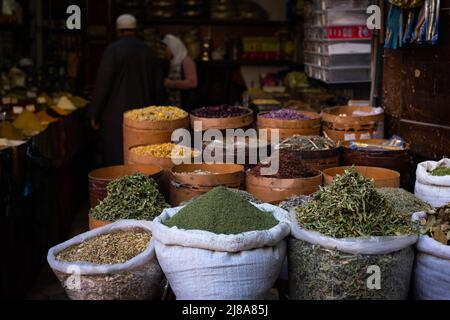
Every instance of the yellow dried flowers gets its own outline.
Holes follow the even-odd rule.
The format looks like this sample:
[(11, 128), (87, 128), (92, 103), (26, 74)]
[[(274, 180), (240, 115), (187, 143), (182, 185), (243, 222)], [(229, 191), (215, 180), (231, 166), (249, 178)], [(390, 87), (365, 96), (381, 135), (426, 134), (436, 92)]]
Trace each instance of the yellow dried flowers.
[(165, 121), (182, 119), (188, 117), (188, 113), (180, 108), (171, 106), (152, 106), (145, 108), (132, 110), (125, 113), (124, 117), (131, 120), (142, 121)]
[(194, 158), (197, 154), (195, 150), (178, 145), (171, 143), (166, 143), (164, 144), (159, 144), (135, 147), (131, 149), (131, 152), (136, 154), (158, 158), (173, 158), (171, 157), (179, 158), (183, 158), (190, 157)]

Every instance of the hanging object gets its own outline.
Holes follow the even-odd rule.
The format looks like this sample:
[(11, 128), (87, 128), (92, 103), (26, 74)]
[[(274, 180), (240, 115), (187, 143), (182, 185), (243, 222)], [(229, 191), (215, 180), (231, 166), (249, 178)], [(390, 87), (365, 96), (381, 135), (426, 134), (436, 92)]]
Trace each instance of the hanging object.
[(438, 42), (439, 34), (440, 0), (386, 0), (391, 4), (389, 10), (386, 25), (386, 31), (385, 48), (392, 49), (402, 48), (404, 44), (411, 44), (413, 43), (427, 45), (434, 45)]

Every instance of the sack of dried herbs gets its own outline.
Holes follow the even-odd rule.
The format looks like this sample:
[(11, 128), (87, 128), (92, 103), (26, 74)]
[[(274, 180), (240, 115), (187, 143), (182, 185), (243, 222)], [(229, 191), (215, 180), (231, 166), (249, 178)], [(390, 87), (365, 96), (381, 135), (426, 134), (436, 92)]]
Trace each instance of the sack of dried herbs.
[(413, 287), (415, 299), (422, 300), (450, 300), (450, 202), (449, 204), (436, 210), (431, 210), (427, 212), (422, 212), (414, 214), (413, 219), (420, 222), (422, 233), (416, 246), (417, 252), (414, 270)]
[(110, 182), (107, 187), (108, 195), (99, 205), (91, 210), (91, 214), (94, 219), (104, 221), (112, 221), (132, 219), (141, 220), (152, 220), (162, 212), (166, 208), (170, 207), (166, 202), (163, 196), (159, 191), (158, 186), (155, 180), (141, 173), (137, 173), (131, 176), (127, 176)]
[(433, 175), (434, 170), (438, 168), (450, 167), (450, 159), (444, 159), (438, 162), (432, 161), (428, 161), (418, 164), (416, 175), (417, 177), (415, 188), (415, 196), (428, 203), (432, 206), (436, 208), (443, 206), (450, 202), (450, 175)]
[(297, 213), (292, 215), (292, 237), (289, 242), (289, 255), (290, 298), (302, 300), (348, 300), (359, 299), (402, 300), (408, 298), (410, 280), (414, 257), (413, 247), (418, 237), (418, 231), (409, 218), (398, 213), (376, 189), (373, 181), (367, 180), (353, 168), (342, 175), (335, 178), (333, 184), (321, 190), (312, 196), (312, 200), (297, 208)]
[(267, 204), (253, 205), (240, 195), (225, 188), (217, 188), (182, 207), (165, 210), (154, 222), (153, 232), (158, 260), (178, 300), (253, 300), (265, 298), (279, 276), (286, 254), (286, 237), (291, 232), (285, 210)]
[(163, 278), (163, 274), (155, 255), (154, 244), (151, 240), (152, 234), (152, 222), (128, 220), (118, 222), (80, 235), (50, 249), (47, 256), (47, 261), (64, 288), (69, 298), (73, 300), (152, 300), (160, 293), (160, 288)]

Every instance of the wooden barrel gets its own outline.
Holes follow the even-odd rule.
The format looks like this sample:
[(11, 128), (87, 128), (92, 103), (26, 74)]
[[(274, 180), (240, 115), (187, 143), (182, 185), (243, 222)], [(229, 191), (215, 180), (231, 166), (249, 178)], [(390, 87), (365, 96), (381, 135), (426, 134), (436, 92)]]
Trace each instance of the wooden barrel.
[(247, 191), (260, 200), (269, 203), (277, 204), (293, 196), (305, 195), (309, 195), (318, 191), (323, 181), (323, 177), (322, 173), (316, 177), (292, 179), (278, 179), (266, 177), (261, 177), (248, 173), (247, 174), (247, 181), (246, 183)]
[(259, 113), (257, 123), (258, 130), (264, 129), (268, 129), (268, 137), (270, 138), (272, 130), (277, 129), (279, 130), (280, 141), (295, 135), (312, 136), (314, 135), (319, 136), (321, 135), (321, 116), (314, 112), (302, 111), (301, 113), (306, 116), (313, 119), (301, 120), (287, 120), (273, 119), (264, 117), (265, 113)]
[[(364, 176), (368, 179), (374, 179), (376, 188), (400, 188), (400, 173), (395, 171), (383, 168), (373, 167), (356, 167), (356, 171)], [(324, 183), (326, 186), (332, 184), (333, 180), (336, 175), (340, 175), (344, 174), (346, 170), (351, 167), (338, 167), (328, 169), (323, 172), (324, 176)]]
[(359, 140), (376, 138), (384, 136), (384, 113), (364, 116), (353, 116), (354, 112), (364, 112), (368, 113), (373, 112), (374, 108), (368, 106), (366, 107), (360, 107), (342, 106), (339, 107), (324, 109), (322, 114), (324, 135), (337, 142)]
[(247, 108), (241, 108), (246, 110), (248, 112), (244, 115), (236, 117), (222, 118), (205, 118), (197, 117), (191, 114), (190, 118), (191, 120), (191, 128), (196, 131), (195, 122), (202, 122), (202, 132), (211, 129), (217, 129), (223, 131), (227, 129), (247, 129), (253, 126), (254, 119), (254, 115), (252, 110)]
[(165, 143), (171, 142), (172, 133), (176, 130), (182, 128), (189, 128), (189, 118), (188, 116), (182, 119), (159, 121), (140, 121), (134, 120), (124, 117), (123, 133), (124, 135), (124, 158), (126, 164), (128, 157), (130, 148), (135, 146)]
[[(130, 151), (129, 153), (128, 164), (149, 165), (156, 166), (162, 168), (162, 172), (160, 181), (160, 188), (162, 193), (168, 202), (169, 201), (170, 183), (170, 170), (176, 165), (171, 158), (162, 158), (145, 155), (138, 154)], [(189, 161), (192, 163), (195, 161), (191, 158), (187, 157), (183, 159), (186, 163)]]
[(341, 152), (340, 147), (336, 147), (336, 148), (328, 150), (321, 150), (309, 151), (305, 150), (299, 151), (292, 151), (295, 152), (299, 152), (304, 162), (308, 165), (314, 169), (319, 171), (323, 171), (327, 169), (336, 167), (340, 166), (341, 156)]
[[(244, 167), (240, 165), (228, 164), (194, 164), (190, 165), (181, 165), (173, 167), (170, 172), (170, 204), (173, 206), (178, 206), (183, 203), (191, 200), (210, 191), (216, 187), (221, 186), (225, 186), (230, 188), (241, 189), (245, 189), (245, 176)], [(199, 174), (194, 172), (200, 170), (210, 172), (210, 174)]]
[(127, 176), (137, 173), (142, 173), (157, 180), (158, 180), (161, 175), (162, 170), (159, 166), (137, 165), (125, 165), (123, 166), (117, 166), (98, 169), (91, 172), (88, 176), (89, 184), (90, 206), (92, 208), (96, 207), (107, 195), (107, 186), (111, 181)]
[[(413, 172), (413, 162), (410, 150), (410, 146), (408, 145), (402, 150), (375, 150), (353, 149), (349, 148), (350, 142), (344, 142), (342, 145), (342, 164), (345, 166), (350, 166), (355, 165), (355, 166), (378, 167), (389, 169), (399, 172), (401, 176), (401, 187), (407, 190), (412, 190), (413, 187), (411, 179)], [(371, 139), (369, 140), (360, 140), (356, 142), (374, 144), (381, 144), (387, 140), (379, 139)]]

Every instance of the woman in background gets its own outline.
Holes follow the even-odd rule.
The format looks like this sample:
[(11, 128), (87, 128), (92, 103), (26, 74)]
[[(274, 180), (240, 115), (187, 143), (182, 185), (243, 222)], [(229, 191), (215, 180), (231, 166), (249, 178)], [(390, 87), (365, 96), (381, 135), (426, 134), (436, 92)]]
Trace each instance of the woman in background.
[(169, 76), (165, 79), (164, 84), (167, 90), (168, 103), (173, 106), (180, 106), (189, 111), (192, 109), (193, 105), (193, 90), (197, 88), (198, 84), (197, 70), (195, 62), (188, 56), (188, 52), (182, 41), (175, 35), (167, 34), (162, 41), (165, 48), (165, 57), (170, 60)]

